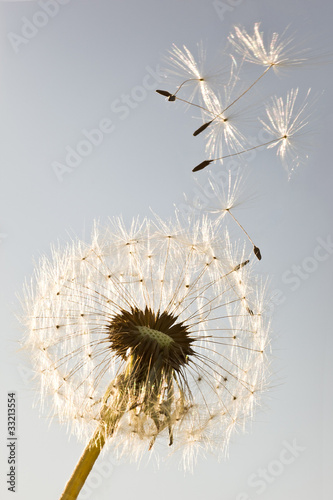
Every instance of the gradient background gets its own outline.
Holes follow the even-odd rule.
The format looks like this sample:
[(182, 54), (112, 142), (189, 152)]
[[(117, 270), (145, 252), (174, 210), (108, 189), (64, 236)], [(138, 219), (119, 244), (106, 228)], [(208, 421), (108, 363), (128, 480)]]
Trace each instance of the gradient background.
[[(1, 498), (14, 498), (7, 490), (4, 475), (8, 472), (6, 442), (6, 391), (16, 390), (18, 403), (17, 500), (57, 500), (82, 451), (82, 446), (73, 437), (69, 442), (65, 429), (40, 417), (32, 404), (34, 394), (29, 367), (17, 347), (23, 331), (14, 316), (20, 309), (15, 295), (21, 291), (24, 279), (31, 277), (35, 261), (56, 241), (67, 242), (73, 234), (88, 240), (94, 218), (105, 222), (110, 215), (121, 215), (128, 223), (134, 215), (150, 215), (150, 208), (164, 218), (172, 214), (173, 204), (184, 205), (183, 192), (193, 201), (207, 184), (209, 172), (203, 171), (195, 183), (191, 168), (205, 158), (203, 140), (191, 137), (196, 124), (194, 111), (183, 112), (180, 106), (174, 108), (151, 90), (128, 111), (126, 118), (111, 109), (112, 104), (126, 94), (140, 95), (138, 88), (146, 80), (153, 87), (153, 78), (146, 77), (150, 68), (155, 69), (172, 43), (186, 46), (195, 52), (196, 43), (202, 39), (211, 55), (222, 49), (233, 24), (242, 24), (251, 31), (255, 22), (262, 21), (264, 31), (281, 33), (288, 24), (309, 44), (325, 52), (332, 52), (333, 3), (329, 0), (225, 0), (226, 12), (219, 17), (212, 1), (194, 0), (122, 0), (70, 0), (25, 44), (14, 51), (8, 37), (9, 32), (20, 34), (24, 17), (31, 20), (41, 8), (37, 2), (0, 2), (0, 110), (0, 161), (1, 347), (0, 351), (1, 411), (0, 432)], [(229, 460), (219, 463), (212, 457), (200, 459), (193, 475), (183, 475), (175, 462), (156, 470), (152, 462), (138, 470), (137, 465), (119, 464), (106, 456), (100, 458), (101, 469), (88, 482), (89, 490), (81, 497), (102, 500), (112, 498), (160, 499), (267, 500), (325, 500), (332, 497), (332, 383), (332, 309), (332, 252), (310, 272), (305, 272), (318, 244), (317, 238), (333, 238), (332, 217), (332, 128), (333, 122), (332, 65), (319, 63), (287, 72), (282, 79), (273, 75), (253, 95), (254, 101), (299, 85), (305, 92), (310, 86), (319, 97), (313, 126), (315, 142), (308, 163), (297, 171), (291, 181), (271, 152), (260, 152), (247, 168), (257, 196), (249, 207), (245, 202), (239, 216), (264, 254), (257, 272), (271, 277), (271, 290), (279, 289), (283, 303), (275, 307), (273, 319), (274, 338), (273, 385), (247, 434), (232, 437)], [(96, 128), (104, 117), (113, 121), (114, 129), (76, 168), (59, 182), (52, 168), (53, 161), (64, 162), (67, 145), (74, 148), (83, 137), (82, 130)], [(281, 466), (280, 453), (294, 440), (302, 449), (291, 463)], [(303, 267), (304, 278), (300, 279), (296, 290), (284, 277), (295, 265)], [(268, 469), (270, 479), (254, 486), (253, 479), (260, 469)], [(113, 462), (113, 469), (104, 465)]]

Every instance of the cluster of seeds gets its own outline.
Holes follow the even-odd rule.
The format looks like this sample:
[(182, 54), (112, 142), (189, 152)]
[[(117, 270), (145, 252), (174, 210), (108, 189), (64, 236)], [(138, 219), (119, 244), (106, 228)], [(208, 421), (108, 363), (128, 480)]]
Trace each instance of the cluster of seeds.
[(25, 344), (33, 356), (34, 368), (39, 375), (42, 401), (50, 399), (53, 414), (61, 421), (72, 425), (72, 430), (85, 438), (98, 426), (106, 439), (110, 439), (119, 450), (142, 450), (167, 442), (175, 448), (182, 448), (188, 466), (196, 455), (196, 447), (225, 451), (232, 428), (244, 425), (267, 382), (269, 328), (263, 317), (264, 288), (253, 282), (251, 265), (242, 252), (231, 244), (223, 221), (210, 222), (202, 218), (185, 229), (180, 222), (167, 224), (160, 221), (135, 223), (129, 233), (120, 220), (113, 220), (107, 230), (96, 229), (90, 246), (75, 241), (65, 252), (55, 250), (52, 260), (43, 258), (31, 289), (27, 289), (26, 304), (26, 320), (29, 332)]
[[(258, 144), (251, 144), (242, 126), (246, 120), (248, 101), (254, 87), (260, 86), (262, 81), (270, 72), (278, 72), (280, 68), (298, 67), (305, 64), (308, 58), (307, 50), (297, 50), (291, 37), (285, 32), (280, 36), (274, 32), (269, 42), (265, 43), (264, 36), (260, 29), (260, 23), (255, 23), (253, 34), (248, 33), (244, 28), (235, 27), (234, 31), (229, 35), (229, 51), (230, 61), (225, 61), (223, 71), (219, 70), (214, 73), (205, 73), (204, 68), (205, 53), (200, 45), (198, 61), (185, 46), (181, 49), (175, 46), (170, 52), (167, 60), (168, 66), (166, 73), (172, 83), (177, 82), (176, 91), (157, 90), (158, 93), (166, 97), (169, 102), (179, 101), (200, 110), (204, 123), (193, 132), (194, 137), (206, 132), (206, 152), (209, 157), (193, 168), (194, 172), (202, 170), (211, 164), (233, 156), (239, 156), (259, 148), (275, 149), (289, 175), (307, 158), (304, 148), (297, 146), (304, 145), (304, 130), (309, 120), (309, 89), (300, 104), (296, 103), (299, 88), (290, 90), (285, 97), (274, 97), (267, 102), (264, 117), (260, 116), (261, 110), (257, 109), (257, 125), (262, 125), (262, 130), (266, 132), (267, 140)], [(253, 80), (244, 86), (247, 65), (255, 65), (264, 68)]]

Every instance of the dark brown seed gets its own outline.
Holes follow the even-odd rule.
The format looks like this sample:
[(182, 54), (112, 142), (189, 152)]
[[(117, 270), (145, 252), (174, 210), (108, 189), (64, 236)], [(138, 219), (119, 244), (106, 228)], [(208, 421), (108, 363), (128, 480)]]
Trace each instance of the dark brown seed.
[(258, 260), (261, 260), (262, 256), (261, 255), (260, 249), (258, 247), (254, 246), (253, 251)]
[(244, 261), (243, 263), (239, 264), (236, 266), (235, 267), (233, 270), (233, 271), (237, 271), (241, 268), (248, 264), (249, 262), (249, 260)]
[(166, 97), (172, 97), (172, 94), (170, 92), (162, 90), (156, 90), (157, 93)]
[(207, 122), (198, 128), (193, 134), (193, 136), (197, 136), (198, 135), (202, 132), (211, 124), (213, 120), (212, 120), (208, 122)]
[(215, 160), (206, 160), (204, 161), (195, 167), (192, 171), (193, 172), (195, 172), (203, 169)]

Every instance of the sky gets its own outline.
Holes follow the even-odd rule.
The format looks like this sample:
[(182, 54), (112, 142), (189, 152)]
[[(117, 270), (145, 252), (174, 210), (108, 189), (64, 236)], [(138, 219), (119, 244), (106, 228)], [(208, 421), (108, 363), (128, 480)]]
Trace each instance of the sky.
[[(228, 460), (219, 462), (212, 456), (199, 459), (193, 475), (182, 473), (175, 461), (157, 468), (152, 461), (142, 467), (117, 461), (111, 453), (102, 456), (79, 499), (131, 498), (134, 492), (138, 499), (194, 499), (230, 500), (327, 499), (332, 495), (332, 363), (331, 299), (333, 290), (332, 155), (333, 100), (332, 96), (333, 4), (328, 0), (228, 0), (222, 1), (186, 0), (152, 1), (73, 0), (27, 1), (0, 1), (0, 88), (1, 184), (0, 209), (1, 405), (0, 436), (1, 498), (12, 498), (4, 478), (8, 471), (6, 396), (12, 390), (17, 394), (16, 500), (58, 499), (83, 449), (55, 420), (51, 423), (33, 406), (34, 388), (30, 366), (18, 346), (24, 332), (17, 318), (20, 312), (19, 294), (41, 255), (50, 254), (51, 243), (70, 241), (75, 235), (89, 242), (94, 219), (106, 223), (109, 216), (122, 216), (127, 225), (134, 216), (170, 218), (176, 204), (184, 214), (199, 200), (205, 207), (215, 204), (207, 181), (218, 177), (225, 164), (212, 165), (206, 170), (193, 175), (192, 168), (205, 158), (204, 140), (191, 134), (201, 123), (197, 110), (166, 102), (154, 90), (167, 85), (162, 62), (173, 44), (187, 47), (195, 54), (201, 41), (207, 50), (207, 66), (218, 69), (229, 33), (236, 24), (251, 30), (258, 21), (265, 33), (282, 33), (288, 25), (300, 45), (312, 48), (312, 63), (268, 76), (249, 98), (249, 119), (245, 124), (252, 135), (253, 113), (272, 95), (285, 95), (289, 89), (299, 87), (303, 97), (311, 87), (312, 113), (304, 147), (310, 158), (289, 178), (273, 151), (257, 151), (252, 160), (242, 162), (251, 199), (245, 198), (236, 213), (264, 255), (256, 269), (259, 275), (269, 278), (272, 306), (272, 384), (246, 433), (232, 436)], [(235, 237), (244, 238), (235, 229)]]

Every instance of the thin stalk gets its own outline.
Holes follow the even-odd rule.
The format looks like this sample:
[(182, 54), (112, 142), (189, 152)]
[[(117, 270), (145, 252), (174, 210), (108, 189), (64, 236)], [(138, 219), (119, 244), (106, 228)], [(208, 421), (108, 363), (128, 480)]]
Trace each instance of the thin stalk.
[(191, 78), (186, 80), (178, 87), (176, 91), (173, 95), (173, 96), (177, 96), (176, 95), (185, 83), (192, 81), (204, 81), (204, 78)]
[(252, 239), (245, 229), (240, 223), (235, 216), (231, 213), (230, 209), (225, 209), (230, 215), (239, 227), (245, 234), (249, 240), (252, 244), (254, 253), (258, 260), (261, 260), (262, 257), (261, 254), (259, 247), (257, 247), (254, 243)]
[(201, 170), (207, 166), (211, 163), (216, 161), (240, 155), (251, 151), (261, 147), (267, 146), (267, 145), (275, 143), (287, 138), (287, 136), (285, 135), (281, 137), (256, 146), (234, 153), (217, 158), (212, 159), (203, 161), (192, 170), (194, 172)]
[(277, 139), (274, 139), (265, 143), (252, 147), (242, 151), (227, 155), (213, 160), (214, 161), (227, 158), (234, 156), (236, 156), (244, 153), (249, 152), (258, 148), (263, 147), (268, 145), (279, 141), (286, 138), (286, 136), (283, 136)]
[(269, 65), (262, 74), (244, 91), (231, 103), (210, 121), (205, 123), (194, 132), (193, 135), (196, 136), (198, 135), (210, 125), (214, 120), (218, 118), (224, 113), (240, 99), (248, 92), (249, 92), (254, 85), (258, 83), (261, 78), (275, 65), (273, 64)]
[(160, 90), (156, 90), (157, 93), (164, 96), (168, 98), (168, 101), (174, 102), (176, 99), (180, 101), (190, 105), (198, 108), (210, 114), (215, 117), (216, 117), (215, 113), (212, 111), (203, 106), (194, 103), (178, 97), (177, 98), (176, 93), (177, 93), (180, 88), (174, 93), (176, 94), (172, 94), (168, 91)]
[(191, 102), (178, 97), (176, 97), (176, 99), (190, 105), (198, 108), (202, 110), (211, 114), (215, 114), (213, 112), (202, 106)]
[(59, 500), (76, 500), (87, 478), (105, 443), (105, 435), (100, 426), (99, 426), (94, 433), (91, 439), (82, 454), (71, 477), (67, 483), (63, 492)]
[(239, 227), (245, 234), (249, 240), (252, 244), (254, 247), (255, 245), (253, 241), (250, 236), (245, 229), (236, 218), (231, 212), (230, 209), (226, 209), (226, 210), (230, 215)]
[(265, 69), (265, 70), (252, 84), (241, 94), (230, 104), (220, 113), (221, 114), (216, 116), (218, 117), (219, 116), (230, 108), (232, 106), (240, 99), (260, 80), (274, 65), (275, 64), (272, 64)]

